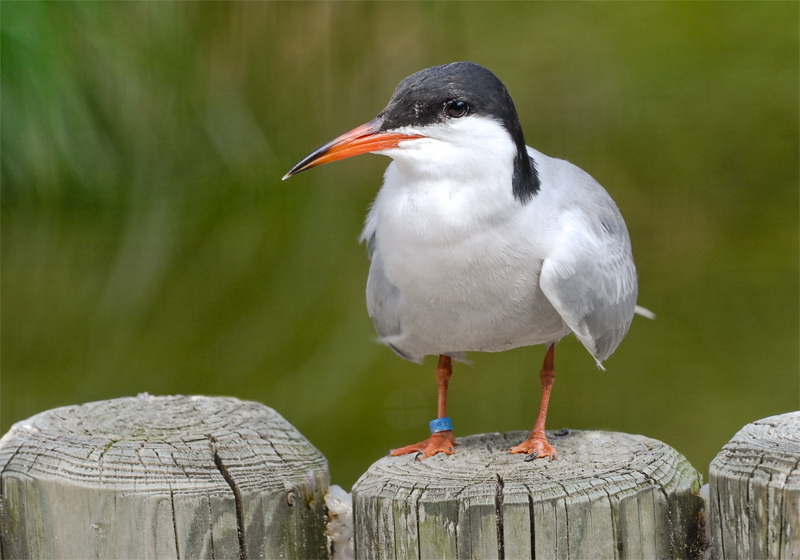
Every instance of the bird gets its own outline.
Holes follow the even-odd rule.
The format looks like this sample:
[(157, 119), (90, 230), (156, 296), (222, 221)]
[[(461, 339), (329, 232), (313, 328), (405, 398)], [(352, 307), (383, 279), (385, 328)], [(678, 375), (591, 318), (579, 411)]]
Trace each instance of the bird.
[(430, 438), (390, 451), (393, 456), (413, 454), (420, 458), (456, 452), (453, 424), (447, 413), (447, 398), (453, 360), (466, 361), (466, 352), (499, 352), (518, 347), (544, 345), (547, 351), (540, 372), (541, 396), (538, 414), (528, 437), (508, 451), (527, 455), (526, 460), (558, 457), (544, 429), (555, 374), (554, 355), (556, 342), (573, 334), (601, 368), (629, 330), (635, 312), (650, 316), (649, 311), (636, 305), (638, 285), (628, 230), (619, 209), (605, 189), (585, 171), (567, 161), (550, 157), (526, 145), (517, 110), (505, 85), (493, 72), (474, 62), (463, 61), (429, 67), (401, 80), (385, 108), (373, 119), (333, 139), (299, 161), (282, 179), (320, 165), (369, 152), (391, 157), (383, 182), (368, 212), (360, 240), (366, 244), (370, 264), (366, 287), (366, 306), (381, 342), (405, 359), (420, 363), (427, 355), (439, 356), (435, 374), (438, 394), (437, 416), (430, 424)]

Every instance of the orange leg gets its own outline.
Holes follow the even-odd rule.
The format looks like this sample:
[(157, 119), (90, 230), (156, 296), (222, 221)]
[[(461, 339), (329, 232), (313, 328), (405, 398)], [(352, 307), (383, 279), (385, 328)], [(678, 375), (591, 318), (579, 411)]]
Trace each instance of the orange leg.
[[(454, 454), (455, 441), (452, 430), (435, 432), (427, 439), (421, 442), (390, 451), (390, 456), (397, 456), (412, 453), (423, 453), (426, 458), (441, 452), (448, 454)], [(452, 372), (452, 365), (450, 356), (440, 355), (436, 373), (438, 392), (437, 418), (444, 418), (448, 415), (446, 410), (448, 385)]]
[(540, 375), (542, 390), (540, 410), (535, 424), (528, 438), (520, 444), (510, 449), (510, 453), (525, 453), (530, 455), (532, 459), (548, 457), (552, 459), (557, 458), (558, 454), (554, 447), (548, 442), (545, 430), (545, 424), (550, 395), (555, 376), (554, 365), (554, 344), (548, 347)]

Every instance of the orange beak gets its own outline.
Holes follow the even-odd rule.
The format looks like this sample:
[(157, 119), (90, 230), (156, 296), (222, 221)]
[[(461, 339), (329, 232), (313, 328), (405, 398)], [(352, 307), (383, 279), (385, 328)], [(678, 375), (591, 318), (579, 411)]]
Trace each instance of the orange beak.
[(359, 126), (322, 146), (301, 160), (284, 176), (283, 180), (313, 167), (338, 160), (366, 153), (384, 150), (396, 147), (399, 142), (424, 137), (420, 135), (412, 135), (393, 132), (380, 132), (381, 119), (374, 119), (369, 122)]

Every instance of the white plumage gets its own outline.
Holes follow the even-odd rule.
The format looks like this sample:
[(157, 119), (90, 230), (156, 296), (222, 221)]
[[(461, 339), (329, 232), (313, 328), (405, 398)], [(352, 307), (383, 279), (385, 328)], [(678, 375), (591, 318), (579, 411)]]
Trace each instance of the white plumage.
[[(426, 136), (442, 136), (445, 140), (412, 139), (382, 153), (395, 159), (386, 171), (384, 184), (370, 210), (362, 236), (368, 244), (371, 264), (367, 287), (367, 306), (382, 340), (405, 358), (417, 361), (430, 354), (446, 354), (460, 358), (467, 351), (500, 351), (520, 346), (552, 343), (573, 332), (600, 364), (613, 352), (627, 331), (634, 313), (637, 285), (627, 230), (617, 207), (603, 188), (585, 172), (566, 161), (550, 158), (528, 146), (528, 153), (535, 163), (541, 184), (538, 194), (524, 206), (514, 199), (509, 184), (514, 147), (500, 123), (480, 117), (459, 119), (460, 129), (425, 130)], [(444, 171), (439, 167), (416, 164), (436, 149), (457, 160)], [(482, 139), (454, 149), (446, 139), (455, 136)]]
[[(370, 151), (392, 157), (383, 184), (369, 212), (362, 235), (371, 261), (367, 287), (367, 307), (382, 341), (406, 359), (420, 361), (427, 355), (439, 355), (439, 418), (446, 420), (446, 391), (451, 372), (450, 358), (462, 359), (470, 351), (500, 352), (514, 347), (545, 344), (548, 348), (542, 372), (543, 399), (538, 419), (530, 438), (511, 451), (551, 457), (557, 453), (547, 442), (544, 424), (554, 373), (553, 344), (572, 332), (601, 366), (623, 340), (636, 310), (637, 280), (627, 228), (617, 206), (601, 185), (585, 172), (569, 162), (552, 158), (526, 146), (514, 105), (504, 85), (491, 72), (473, 63), (462, 62), (425, 69), (402, 81), (379, 117), (333, 140), (299, 162), (286, 177), (317, 165)], [(452, 453), (452, 431), (432, 427), (433, 435), (428, 440), (393, 452)]]

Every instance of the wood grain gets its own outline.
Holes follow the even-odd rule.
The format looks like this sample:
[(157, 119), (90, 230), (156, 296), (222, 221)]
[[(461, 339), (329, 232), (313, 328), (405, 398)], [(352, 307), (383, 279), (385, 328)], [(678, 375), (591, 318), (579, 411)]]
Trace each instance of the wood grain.
[(280, 415), (262, 404), (229, 398), (139, 396), (49, 410), (16, 424), (0, 441), (1, 539), (3, 558), (314, 558), (326, 556), (324, 495), (328, 486), (327, 462), (321, 454)]
[(771, 417), (746, 425), (723, 448), (712, 462), (709, 471), (712, 556), (719, 559), (748, 558), (800, 558), (800, 411)]
[(478, 435), (459, 439), (456, 455), (448, 456), (441, 454), (419, 461), (413, 455), (381, 458), (354, 485), (355, 542), (357, 558), (676, 558), (696, 556), (701, 546), (698, 525), (702, 504), (698, 494), (701, 478), (684, 457), (663, 443), (642, 436), (596, 431), (568, 431), (549, 435), (561, 455), (557, 460), (524, 462), (525, 456), (508, 454), (508, 449), (526, 437), (526, 432)]

